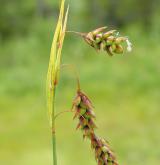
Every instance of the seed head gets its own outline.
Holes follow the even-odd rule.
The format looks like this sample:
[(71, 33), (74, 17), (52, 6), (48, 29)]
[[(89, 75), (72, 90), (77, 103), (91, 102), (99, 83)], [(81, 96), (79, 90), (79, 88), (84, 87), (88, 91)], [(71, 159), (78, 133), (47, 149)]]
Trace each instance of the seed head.
[(90, 140), (91, 144), (91, 148), (92, 148), (95, 154), (95, 158), (97, 162), (98, 165), (118, 165), (118, 162), (117, 164), (115, 156), (114, 154), (110, 148), (110, 147), (107, 141), (102, 138), (99, 138), (95, 133), (95, 128), (97, 128), (95, 122), (94, 123), (95, 118), (95, 114), (94, 112), (92, 103), (89, 98), (84, 93), (79, 90), (78, 91), (75, 99), (73, 102), (73, 107), (75, 111), (74, 119), (77, 118), (78, 120), (78, 122), (77, 129), (81, 129), (83, 133), (83, 138), (87, 138), (86, 137)]
[(89, 98), (83, 93), (80, 90), (79, 92), (78, 90), (77, 95), (73, 103), (73, 107), (75, 108), (75, 112), (74, 119), (77, 118), (78, 118), (79, 122), (77, 126), (77, 129), (81, 129), (83, 132), (83, 136), (84, 138), (90, 136), (90, 133), (93, 132), (96, 127), (95, 123), (94, 122), (95, 115), (93, 111), (93, 107), (91, 102)]
[(105, 32), (103, 31), (108, 27), (103, 27), (96, 29), (88, 33), (83, 36), (84, 40), (91, 46), (97, 50), (104, 51), (105, 51), (109, 54), (107, 55), (113, 56), (115, 54), (121, 54), (123, 53), (125, 49), (123, 45), (122, 47), (122, 43), (126, 42), (127, 46), (127, 50), (129, 53), (132, 49), (132, 45), (130, 41), (129, 41), (127, 37), (119, 36), (119, 32), (116, 32), (116, 30), (112, 30)]

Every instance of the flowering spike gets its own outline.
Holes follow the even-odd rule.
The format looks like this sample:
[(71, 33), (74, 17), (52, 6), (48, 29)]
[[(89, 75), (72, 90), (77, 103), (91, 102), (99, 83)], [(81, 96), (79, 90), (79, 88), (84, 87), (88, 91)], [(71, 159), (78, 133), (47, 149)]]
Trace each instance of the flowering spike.
[[(120, 44), (125, 41), (127, 45), (127, 50), (129, 53), (132, 49), (132, 45), (130, 41), (129, 41), (127, 37), (119, 37), (119, 32), (115, 34), (116, 30), (111, 30), (106, 32), (102, 32), (108, 27), (102, 27), (88, 33), (83, 36), (84, 40), (92, 47), (96, 49), (98, 51), (105, 51), (109, 54), (107, 55), (113, 56), (115, 54), (122, 54), (124, 51), (124, 49)], [(117, 45), (119, 46), (116, 46)]]
[[(103, 139), (96, 136), (95, 131), (96, 125), (94, 121), (95, 117), (95, 113), (94, 113), (92, 104), (89, 98), (83, 93), (79, 90), (75, 99), (73, 102), (73, 106), (75, 110), (75, 114), (74, 118), (77, 118), (79, 121), (76, 129), (81, 129), (83, 132), (83, 139), (87, 138), (90, 139), (91, 143), (91, 148), (94, 150), (95, 154), (95, 158), (97, 162), (98, 165), (118, 165), (116, 161), (116, 159), (113, 152), (111, 150), (107, 141)], [(80, 98), (78, 104), (75, 104), (77, 98)]]

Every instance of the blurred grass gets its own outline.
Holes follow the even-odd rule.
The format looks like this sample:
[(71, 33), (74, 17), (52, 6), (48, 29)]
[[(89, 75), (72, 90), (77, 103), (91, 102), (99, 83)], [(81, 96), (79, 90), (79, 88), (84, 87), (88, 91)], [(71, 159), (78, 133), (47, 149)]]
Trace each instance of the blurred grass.
[[(160, 119), (159, 102), (160, 96), (159, 87), (160, 89), (159, 39), (153, 40), (150, 36), (145, 34), (135, 27), (130, 27), (121, 30), (123, 34), (130, 36), (134, 46), (133, 52), (124, 56), (118, 55), (111, 58), (104, 53), (97, 54), (93, 49), (88, 46), (80, 39), (68, 34), (65, 43), (63, 53), (63, 59), (64, 63), (68, 63), (75, 64), (80, 74), (80, 78), (82, 87), (85, 91), (93, 100), (97, 117), (96, 121), (99, 128), (97, 131), (100, 135), (107, 138), (110, 142), (112, 147), (117, 153), (120, 164), (141, 165), (141, 164), (150, 165), (156, 165), (160, 163), (160, 145), (159, 141), (160, 137)], [(30, 27), (30, 34), (26, 36), (14, 38), (5, 43), (1, 43), (0, 48), (1, 59), (0, 60), (0, 122), (0, 164), (5, 165), (37, 165), (51, 164), (51, 143), (49, 126), (47, 118), (47, 113), (45, 97), (45, 85), (53, 28), (52, 26), (53, 20), (47, 20), (45, 21), (37, 21), (34, 25)], [(72, 121), (72, 114), (66, 114), (57, 118), (58, 153), (59, 165), (72, 165), (91, 164), (96, 165), (92, 151), (91, 153), (90, 145), (87, 141), (83, 142), (81, 132), (75, 131), (76, 121)], [(74, 86), (76, 87), (74, 77), (70, 71), (67, 69), (62, 71), (61, 82), (58, 89), (57, 104), (57, 111), (62, 111), (70, 108), (75, 92)]]

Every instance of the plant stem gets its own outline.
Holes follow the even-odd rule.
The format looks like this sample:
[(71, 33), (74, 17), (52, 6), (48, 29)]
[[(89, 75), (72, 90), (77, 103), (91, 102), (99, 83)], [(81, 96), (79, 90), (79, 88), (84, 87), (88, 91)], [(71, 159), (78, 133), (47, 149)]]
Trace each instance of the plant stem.
[(52, 150), (53, 154), (53, 165), (57, 165), (57, 158), (56, 143), (56, 137), (55, 122), (55, 100), (56, 88), (55, 86), (53, 91), (55, 91), (51, 93), (53, 93), (52, 102), (52, 149), (53, 151)]
[(84, 33), (73, 31), (66, 31), (66, 33), (71, 33), (81, 36), (81, 37), (85, 37), (86, 35), (86, 33)]

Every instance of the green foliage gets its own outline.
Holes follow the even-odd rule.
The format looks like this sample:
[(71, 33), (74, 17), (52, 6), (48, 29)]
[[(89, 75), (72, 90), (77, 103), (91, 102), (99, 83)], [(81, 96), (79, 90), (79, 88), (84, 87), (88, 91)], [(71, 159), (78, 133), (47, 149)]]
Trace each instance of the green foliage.
[[(147, 32), (141, 27), (144, 22), (145, 14), (141, 17), (142, 5), (138, 5), (140, 1), (125, 1), (115, 1), (119, 4), (114, 11), (115, 17), (123, 23), (122, 34), (126, 34), (132, 39), (133, 47), (133, 52), (123, 57), (120, 55), (111, 58), (102, 53), (97, 59), (97, 53), (82, 41), (75, 37), (66, 35), (63, 60), (67, 63), (75, 62), (79, 69), (81, 80), (81, 84), (87, 91), (94, 103), (95, 108), (98, 109), (97, 117), (102, 119), (98, 121), (99, 129), (99, 133), (108, 139), (116, 152), (120, 164), (139, 165), (143, 164), (148, 165), (152, 165), (159, 164), (160, 133), (159, 130), (160, 121), (159, 100), (160, 96), (159, 91), (160, 78), (159, 73), (159, 54), (160, 50), (159, 45), (160, 40), (159, 33), (159, 9), (158, 0), (154, 2), (152, 14), (146, 17), (152, 23)], [(50, 49), (53, 33), (55, 26), (55, 17), (41, 16), (37, 14), (35, 1), (28, 0), (26, 1), (11, 0), (9, 1), (1, 0), (0, 11), (0, 35), (7, 40), (0, 43), (0, 130), (0, 164), (7, 165), (37, 165), (51, 164), (51, 154), (49, 127), (47, 121), (45, 96), (45, 90), (46, 76)], [(76, 165), (87, 164), (96, 164), (93, 159), (91, 150), (86, 150), (86, 145), (91, 145), (80, 139), (81, 133), (75, 134), (75, 128), (72, 121), (70, 120), (72, 116), (68, 114), (60, 117), (64, 120), (57, 120), (58, 151), (60, 164), (74, 165), (76, 160)], [(71, 12), (69, 19), (70, 30), (85, 31), (92, 30), (95, 24), (105, 25), (112, 24), (108, 16), (108, 8), (110, 1), (93, 1), (99, 5), (95, 15), (94, 9), (90, 7), (92, 1), (72, 1)], [(62, 110), (70, 109), (73, 96), (75, 92), (73, 88), (76, 84), (69, 72), (66, 71), (61, 74), (62, 81), (58, 87), (59, 93), (57, 96), (57, 109)], [(58, 5), (57, 1), (50, 2), (49, 0), (45, 3), (51, 7), (51, 14), (57, 15)], [(137, 12), (136, 8), (139, 8), (138, 21), (131, 19), (127, 20)], [(52, 6), (54, 3), (54, 13)], [(105, 70), (105, 74), (100, 71)], [(144, 2), (151, 3), (148, 0)], [(90, 17), (94, 17), (93, 21)], [(89, 153), (92, 156), (88, 157)]]
[[(88, 30), (93, 29), (98, 26), (98, 27), (106, 25), (119, 26), (125, 26), (131, 24), (140, 24), (144, 26), (144, 30), (152, 30), (153, 25), (156, 25), (157, 22), (152, 21), (156, 18), (156, 14), (160, 11), (159, 5), (159, 0), (140, 0), (142, 1), (136, 0), (118, 0), (120, 1), (112, 0), (102, 0), (98, 1), (94, 0), (83, 0), (79, 1), (72, 1), (71, 6), (71, 15), (70, 17), (72, 21), (70, 25), (73, 29), (81, 29), (78, 31), (86, 30), (88, 27)], [(30, 30), (30, 26), (40, 19), (44, 19), (53, 18), (53, 15), (58, 15), (59, 1), (41, 0), (31, 1), (33, 0), (1, 0), (0, 13), (0, 36), (2, 39), (10, 37), (14, 35), (26, 35)]]
[(0, 37), (2, 38), (7, 37), (16, 33), (23, 34), (24, 34), (29, 31), (28, 30), (30, 25), (31, 24), (33, 23), (33, 19), (35, 7), (33, 1), (19, 1), (13, 0), (5, 1), (7, 0), (3, 0), (1, 1), (0, 12)]
[[(97, 116), (97, 120), (99, 128), (98, 133), (107, 138), (116, 152), (120, 164), (141, 165), (142, 161), (146, 165), (152, 165), (159, 164), (160, 133), (159, 131), (160, 119), (159, 86), (160, 82), (159, 69), (159, 54), (160, 50), (159, 45), (159, 38), (156, 39), (148, 36), (136, 26), (131, 26), (121, 31), (132, 38), (133, 48), (133, 52), (130, 54), (115, 56), (111, 58), (102, 53), (97, 59), (97, 52), (92, 49), (79, 39), (67, 34), (63, 54), (63, 60), (67, 63), (75, 62), (79, 69), (81, 85), (91, 97), (98, 112), (95, 112)], [(52, 42), (53, 20), (41, 20), (41, 22), (35, 22), (29, 35), (25, 37), (19, 37), (13, 38), (0, 45), (0, 99), (0, 156), (0, 164), (7, 165), (22, 165), (37, 165), (51, 164), (51, 158), (50, 135), (46, 112), (45, 91), (45, 86), (50, 47), (48, 44)], [(81, 132), (75, 133), (75, 125), (71, 119), (73, 114), (66, 114), (59, 117), (63, 120), (57, 120), (58, 152), (60, 164), (72, 165), (76, 165), (87, 164), (96, 164), (93, 159), (93, 154), (90, 149), (90, 144), (81, 139)], [(60, 111), (70, 109), (72, 100), (75, 93), (73, 86), (76, 86), (75, 81), (68, 71), (63, 71), (61, 75), (62, 80), (58, 88), (59, 92), (57, 96), (57, 109)]]

